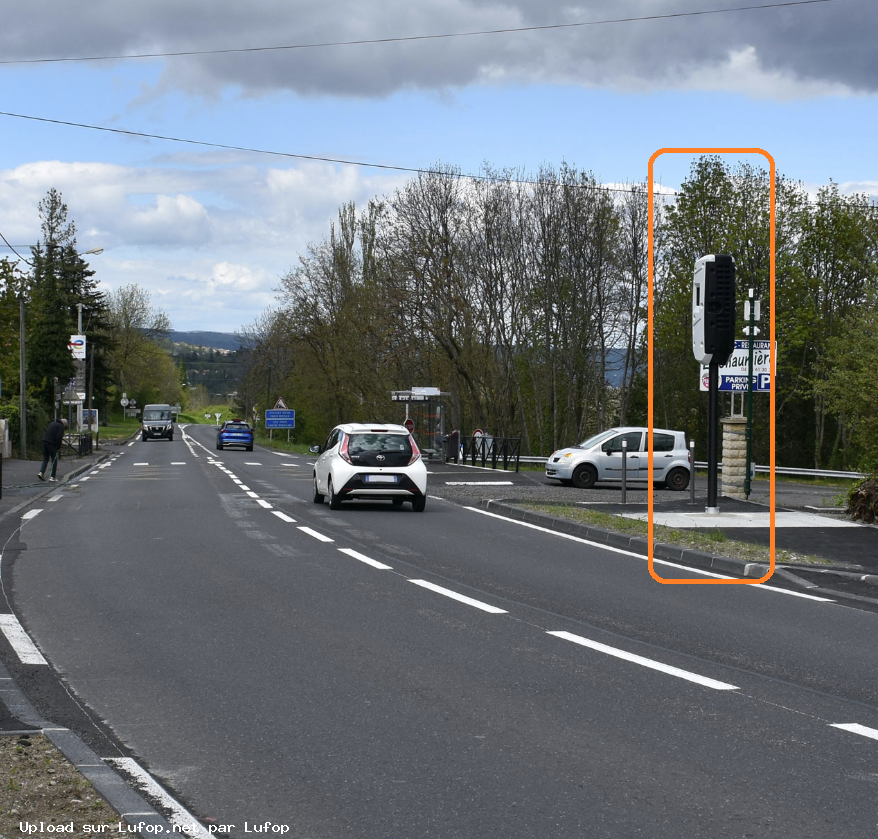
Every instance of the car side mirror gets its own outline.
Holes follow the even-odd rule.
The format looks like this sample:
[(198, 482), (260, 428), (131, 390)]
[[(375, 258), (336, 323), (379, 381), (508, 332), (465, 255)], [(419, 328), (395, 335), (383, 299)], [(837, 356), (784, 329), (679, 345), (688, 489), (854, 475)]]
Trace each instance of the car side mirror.
[(319, 445), (314, 445), (309, 447), (309, 452), (313, 453), (314, 454), (320, 454), (321, 452), (321, 446)]

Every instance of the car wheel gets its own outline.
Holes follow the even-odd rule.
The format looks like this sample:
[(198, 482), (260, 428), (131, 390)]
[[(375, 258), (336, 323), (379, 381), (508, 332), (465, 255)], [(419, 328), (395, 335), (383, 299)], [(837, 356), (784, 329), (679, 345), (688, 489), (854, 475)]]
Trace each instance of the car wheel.
[(146, 435), (142, 435), (142, 442), (146, 442), (148, 438), (147, 437)]
[(596, 482), (598, 477), (596, 468), (590, 464), (583, 464), (576, 468), (573, 473), (572, 480), (574, 486), (584, 489), (592, 488)]
[(251, 445), (246, 447), (246, 451), (252, 452), (253, 450), (253, 446)]
[(669, 489), (675, 491), (683, 491), (688, 487), (690, 476), (689, 471), (681, 467), (676, 467), (667, 474), (665, 481), (665, 486)]
[(412, 507), (414, 512), (423, 512), (425, 508), (426, 502), (426, 495), (421, 495), (413, 498), (412, 503)]
[(219, 443), (216, 444), (216, 449), (222, 451), (223, 449), (223, 445)]
[(332, 479), (328, 477), (327, 486), (329, 507), (333, 510), (337, 510), (341, 508), (342, 501), (340, 496), (335, 493), (333, 488)]
[(317, 478), (315, 473), (313, 480), (313, 503), (323, 505), (324, 497), (318, 490)]

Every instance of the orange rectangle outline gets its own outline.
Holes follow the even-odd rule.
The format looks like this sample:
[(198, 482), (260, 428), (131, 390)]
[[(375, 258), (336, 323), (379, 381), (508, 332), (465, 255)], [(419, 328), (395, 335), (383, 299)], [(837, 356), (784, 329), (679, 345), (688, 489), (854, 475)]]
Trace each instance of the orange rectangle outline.
[[(648, 494), (648, 566), (650, 575), (659, 582), (665, 584), (759, 584), (765, 582), (773, 575), (775, 568), (776, 536), (775, 505), (775, 460), (776, 450), (775, 431), (776, 375), (775, 340), (775, 160), (769, 153), (759, 148), (697, 148), (664, 148), (657, 151), (650, 157), (648, 165), (648, 423), (648, 461), (653, 462), (653, 417), (654, 401), (653, 374), (654, 354), (653, 339), (654, 233), (654, 179), (653, 174), (655, 159), (664, 154), (761, 154), (768, 160), (770, 171), (770, 268), (769, 289), (770, 299), (769, 338), (770, 368), (773, 377), (770, 392), (770, 536), (769, 540), (770, 556), (770, 567), (768, 573), (759, 579), (704, 579), (690, 578), (670, 579), (662, 577), (654, 571), (654, 499), (651, 485)], [(694, 480), (695, 467), (693, 461), (691, 480)]]

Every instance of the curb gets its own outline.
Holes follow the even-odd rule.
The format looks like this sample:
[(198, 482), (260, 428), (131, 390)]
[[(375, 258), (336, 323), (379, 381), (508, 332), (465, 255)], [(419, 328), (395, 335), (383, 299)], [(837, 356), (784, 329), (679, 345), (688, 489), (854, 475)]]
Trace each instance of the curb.
[[(577, 536), (596, 543), (626, 550), (648, 557), (648, 543), (645, 537), (632, 536), (598, 527), (557, 518), (547, 514), (523, 509), (501, 501), (482, 499), (477, 506), (511, 519), (538, 525), (557, 532)], [(769, 564), (753, 562), (657, 542), (653, 545), (653, 555), (657, 558), (723, 574), (748, 579), (759, 579), (772, 571)], [(878, 599), (828, 589), (797, 577), (795, 572), (814, 572), (837, 576), (871, 585), (878, 585), (878, 575), (858, 573), (853, 571), (834, 568), (782, 565), (775, 565), (774, 574), (792, 584), (814, 593), (878, 604)]]
[(139, 822), (151, 832), (172, 835), (175, 831), (173, 825), (131, 787), (126, 780), (113, 769), (101, 758), (72, 730), (56, 726), (43, 719), (13, 679), (4, 664), (0, 660), (0, 679), (3, 683), (3, 698), (11, 714), (20, 722), (33, 727), (25, 731), (7, 732), (3, 734), (41, 734), (51, 741), (67, 759), (121, 817), (130, 824)]

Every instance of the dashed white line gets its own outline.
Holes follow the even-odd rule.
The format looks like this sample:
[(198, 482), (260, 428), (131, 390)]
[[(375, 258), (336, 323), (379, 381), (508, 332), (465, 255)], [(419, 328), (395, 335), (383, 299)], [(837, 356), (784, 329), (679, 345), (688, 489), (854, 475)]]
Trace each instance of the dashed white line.
[(352, 549), (346, 548), (341, 548), (339, 551), (357, 560), (380, 570), (392, 570), (392, 567), (364, 555)]
[(295, 523), (296, 520), (292, 518), (286, 514), (280, 511), (273, 510), (273, 514), (280, 519), (285, 522), (290, 523)]
[(258, 462), (245, 462), (245, 465), (252, 466), (261, 466), (262, 464)]
[(737, 686), (712, 679), (684, 670), (613, 647), (564, 631), (550, 631), (548, 634), (606, 654), (624, 660), (692, 682), (717, 690), (739, 690)]
[(30, 520), (36, 517), (43, 510), (39, 509), (34, 509), (29, 511), (22, 516), (22, 520)]
[(410, 579), (409, 582), (478, 609), (494, 614), (506, 614), (506, 611), (458, 593), (434, 584), (424, 580), (420, 580)]
[(42, 665), (47, 665), (48, 663), (20, 624), (16, 616), (11, 614), (2, 614), (0, 618), (0, 629), (3, 633), (23, 664)]
[(171, 465), (186, 465), (186, 462), (180, 461), (174, 461), (176, 462), (171, 462)]
[(193, 815), (188, 811), (154, 780), (152, 776), (147, 772), (132, 758), (105, 758), (106, 762), (120, 769), (134, 778), (137, 786), (142, 792), (170, 814), (170, 821), (180, 829), (185, 836), (197, 837), (201, 839), (210, 839), (213, 835), (197, 821)]
[(868, 738), (878, 740), (878, 730), (858, 724), (832, 724), (829, 726), (860, 735)]
[(272, 505), (268, 502), (262, 499), (256, 499), (258, 504), (264, 508), (267, 509), (272, 509)]
[(310, 528), (306, 526), (301, 526), (297, 529), (323, 542), (334, 542), (333, 539)]
[(509, 486), (513, 485), (513, 481), (462, 481), (458, 482), (446, 481), (445, 486)]
[[(250, 490), (247, 490), (246, 493), (249, 497), (256, 499), (259, 497), (258, 494)], [(244, 489), (243, 486), (242, 489)]]

